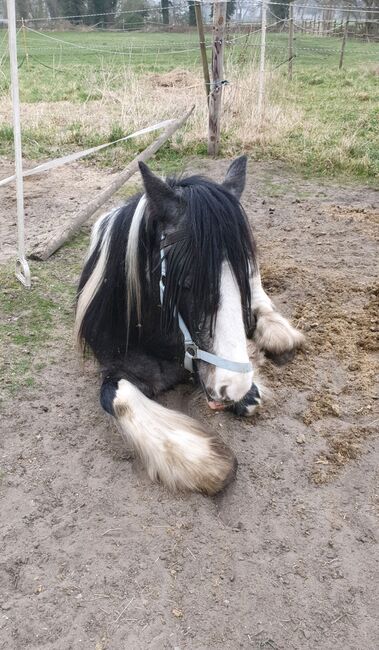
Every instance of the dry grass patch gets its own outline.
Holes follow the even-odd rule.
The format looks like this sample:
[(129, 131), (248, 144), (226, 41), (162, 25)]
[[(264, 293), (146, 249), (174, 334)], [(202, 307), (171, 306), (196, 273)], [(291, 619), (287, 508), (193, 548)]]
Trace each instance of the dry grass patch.
[[(187, 147), (195, 147), (206, 140), (208, 116), (204, 85), (197, 73), (180, 69), (161, 74), (151, 73), (140, 75), (132, 69), (126, 67), (116, 72), (107, 70), (90, 74), (87, 79), (88, 99), (81, 103), (68, 101), (25, 103), (21, 105), (22, 126), (26, 133), (24, 140), (26, 149), (31, 138), (46, 140), (53, 147), (67, 146), (72, 144), (91, 145), (99, 141), (106, 141), (112, 132), (117, 132), (120, 137), (165, 119), (177, 117), (187, 110), (190, 104), (194, 103), (196, 107), (192, 118), (186, 126), (174, 139), (174, 144)], [(256, 69), (244, 71), (236, 67), (228, 72), (232, 83), (224, 88), (224, 102), (222, 118), (224, 153), (233, 153), (242, 147), (248, 150), (258, 145), (264, 148), (279, 144), (284, 135), (301, 124), (302, 114), (299, 109), (284, 110), (279, 103), (267, 102), (264, 121), (258, 130), (257, 96), (258, 80)], [(5, 96), (0, 103), (0, 121), (11, 123), (11, 100)], [(270, 78), (267, 90), (269, 94), (271, 84), (281, 83), (280, 76)], [(91, 93), (95, 86), (97, 99), (91, 99)]]

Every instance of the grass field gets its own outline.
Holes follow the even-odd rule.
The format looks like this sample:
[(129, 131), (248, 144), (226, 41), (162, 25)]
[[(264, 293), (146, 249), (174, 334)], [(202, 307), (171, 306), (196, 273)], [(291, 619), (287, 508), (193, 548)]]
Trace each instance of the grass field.
[[(24, 30), (18, 36), (24, 148), (25, 156), (34, 159), (49, 158), (82, 146), (89, 146), (115, 139), (152, 122), (179, 114), (192, 101), (196, 101), (196, 115), (184, 133), (177, 136), (163, 154), (173, 161), (185, 153), (204, 153), (207, 121), (199, 53), (196, 33), (33, 32)], [(268, 34), (266, 113), (261, 129), (257, 130), (257, 67), (259, 55), (259, 35), (230, 34), (226, 55), (226, 77), (230, 83), (225, 89), (223, 123), (223, 154), (228, 155), (244, 149), (257, 159), (279, 158), (308, 173), (339, 174), (370, 179), (375, 177), (379, 169), (378, 153), (379, 43), (366, 43), (359, 39), (347, 43), (344, 70), (337, 70), (341, 39), (296, 35), (293, 82), (287, 80), (287, 34)], [(6, 41), (0, 34), (0, 153), (10, 155), (12, 150), (12, 132), (9, 93), (9, 68), (6, 53)], [(121, 166), (137, 147), (134, 142), (111, 149), (97, 158), (100, 163)], [(143, 147), (147, 143), (142, 139), (137, 146)]]

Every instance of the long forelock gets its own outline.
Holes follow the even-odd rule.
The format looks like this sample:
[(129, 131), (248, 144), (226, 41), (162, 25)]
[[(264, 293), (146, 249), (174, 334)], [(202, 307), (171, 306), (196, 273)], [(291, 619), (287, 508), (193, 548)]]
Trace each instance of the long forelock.
[[(183, 287), (188, 277), (192, 280), (191, 293), (193, 297), (193, 306), (190, 326), (195, 329), (209, 319), (211, 333), (215, 323), (219, 304), (222, 263), (227, 260), (233, 272), (240, 292), (246, 329), (251, 328), (251, 310), (250, 275), (256, 266), (255, 247), (245, 212), (237, 199), (223, 187), (201, 176), (193, 176), (185, 178), (169, 178), (165, 180), (172, 188), (180, 191), (186, 205), (186, 212), (180, 224), (180, 229), (186, 231), (187, 236), (171, 246), (167, 253), (167, 273), (162, 314), (162, 320), (165, 330), (170, 329), (176, 317)], [(141, 236), (144, 232), (143, 225), (147, 216), (147, 200), (144, 194), (135, 208), (130, 227), (125, 256), (127, 320), (129, 329), (132, 312), (139, 324), (142, 320), (142, 300), (145, 269), (141, 263)]]
[(219, 304), (222, 263), (226, 260), (232, 269), (240, 292), (246, 329), (251, 327), (251, 308), (250, 275), (256, 267), (255, 246), (245, 212), (236, 198), (220, 185), (199, 176), (176, 180), (168, 179), (171, 186), (181, 188), (187, 205), (185, 221), (182, 225), (187, 232), (187, 237), (172, 246), (168, 254), (168, 272), (166, 282), (163, 315), (164, 321), (167, 327), (174, 318), (184, 282), (189, 275), (192, 280), (191, 291), (194, 303), (191, 315), (191, 328), (196, 328), (209, 318), (211, 333), (213, 329)]

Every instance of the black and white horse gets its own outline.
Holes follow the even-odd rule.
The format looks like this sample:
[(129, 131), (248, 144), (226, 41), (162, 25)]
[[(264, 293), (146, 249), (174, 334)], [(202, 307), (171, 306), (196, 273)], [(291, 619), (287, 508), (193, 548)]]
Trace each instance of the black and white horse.
[(272, 356), (286, 355), (302, 344), (302, 334), (277, 312), (261, 285), (254, 242), (247, 219), (239, 200), (245, 185), (246, 173), (246, 156), (232, 162), (222, 185), (199, 176), (162, 180), (153, 174), (145, 164), (140, 164), (145, 193), (134, 196), (123, 206), (101, 217), (94, 226), (89, 251), (79, 283), (76, 316), (76, 334), (82, 346), (91, 350), (100, 364), (103, 380), (100, 399), (103, 408), (117, 420), (123, 434), (145, 463), (149, 476), (162, 482), (171, 489), (189, 489), (215, 495), (234, 477), (237, 462), (234, 455), (224, 442), (194, 419), (163, 407), (152, 399), (160, 393), (186, 380), (193, 371), (205, 393), (210, 408), (232, 410), (238, 415), (251, 415), (261, 402), (261, 391), (248, 355), (246, 336), (253, 334), (257, 347)]

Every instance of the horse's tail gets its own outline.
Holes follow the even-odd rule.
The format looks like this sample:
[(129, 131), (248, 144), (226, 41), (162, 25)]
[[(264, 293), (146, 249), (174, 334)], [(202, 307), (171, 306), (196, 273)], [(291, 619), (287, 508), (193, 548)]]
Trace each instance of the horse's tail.
[(218, 437), (207, 431), (195, 420), (178, 412), (170, 410), (146, 397), (136, 386), (126, 379), (114, 380), (104, 380), (101, 392), (101, 403), (104, 409), (116, 419), (122, 434), (133, 447), (145, 465), (150, 478), (160, 481), (172, 490), (190, 490), (212, 495), (222, 490), (234, 477), (238, 463), (233, 453)]

